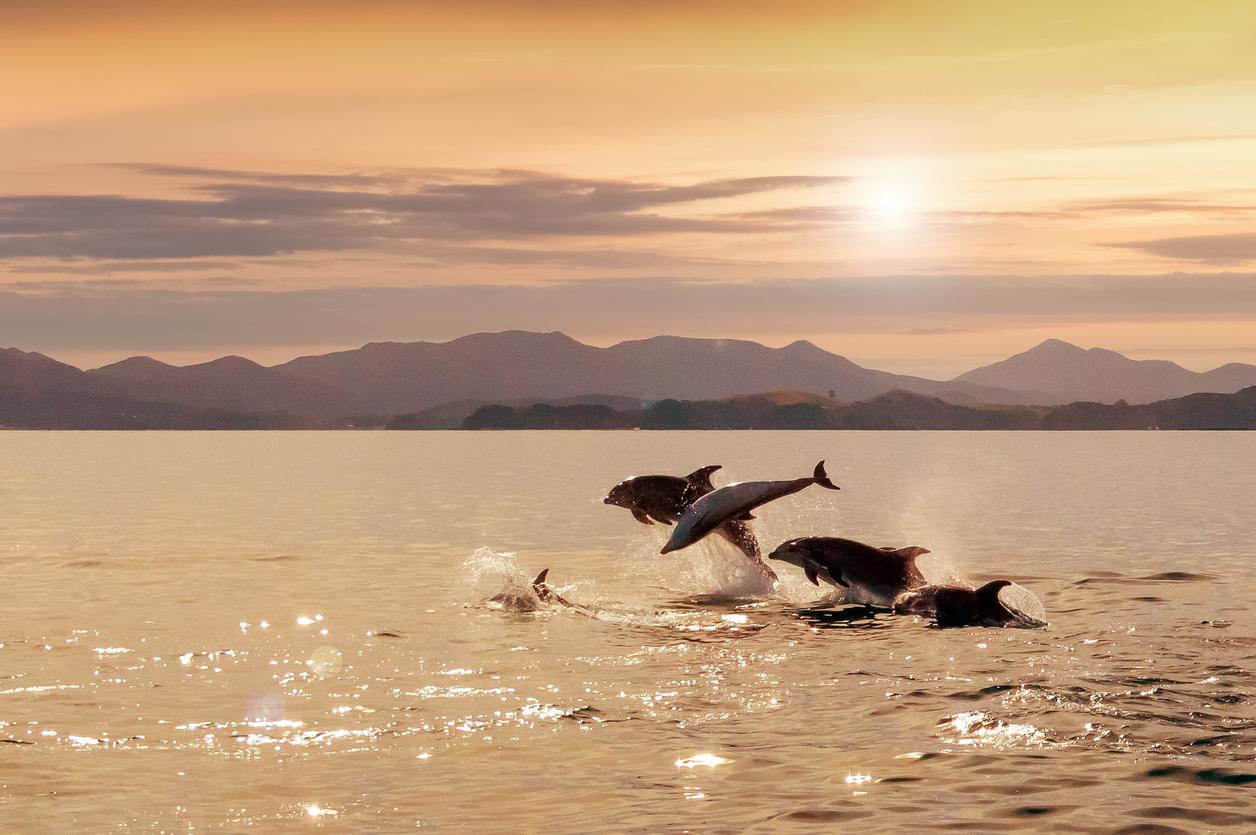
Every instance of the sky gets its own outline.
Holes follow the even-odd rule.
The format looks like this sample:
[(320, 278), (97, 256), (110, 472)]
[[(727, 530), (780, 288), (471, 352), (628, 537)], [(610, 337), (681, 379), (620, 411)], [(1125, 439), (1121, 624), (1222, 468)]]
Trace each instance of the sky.
[(593, 345), (665, 334), (754, 339), (774, 346), (804, 338), (870, 367), (946, 378), (1053, 338), (1206, 369), (1231, 361), (1256, 362), (1256, 5), (1239, 2), (1055, 2), (638, 0), (634, 2), (218, 0), (0, 3), (0, 77), (22, 81), (0, 85), (0, 342), (91, 368), (140, 353), (183, 364), (235, 353), (267, 363), (385, 340), (443, 340), (486, 329), (561, 330)]

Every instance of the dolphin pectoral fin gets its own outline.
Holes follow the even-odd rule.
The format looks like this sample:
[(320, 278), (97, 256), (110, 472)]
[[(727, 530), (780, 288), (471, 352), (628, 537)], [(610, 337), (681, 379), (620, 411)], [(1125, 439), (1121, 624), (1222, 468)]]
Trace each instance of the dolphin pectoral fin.
[(812, 564), (808, 564), (805, 569), (806, 578), (816, 586), (820, 586), (816, 567)]
[(751, 521), (757, 518), (748, 512), (736, 518), (739, 521)]
[(639, 522), (646, 525), (653, 525), (654, 523), (645, 512), (637, 508), (631, 508), (630, 510), (634, 518)]
[(653, 521), (666, 526), (672, 526), (673, 522), (663, 517), (651, 515), (650, 517)]

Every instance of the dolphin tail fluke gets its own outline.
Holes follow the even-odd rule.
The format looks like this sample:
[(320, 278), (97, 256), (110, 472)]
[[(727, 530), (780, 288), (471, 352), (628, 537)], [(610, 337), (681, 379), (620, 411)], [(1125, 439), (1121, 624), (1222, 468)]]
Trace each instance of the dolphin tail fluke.
[(837, 490), (841, 489), (829, 479), (824, 467), (825, 461), (821, 460), (816, 466), (813, 475), (816, 484), (828, 489)]

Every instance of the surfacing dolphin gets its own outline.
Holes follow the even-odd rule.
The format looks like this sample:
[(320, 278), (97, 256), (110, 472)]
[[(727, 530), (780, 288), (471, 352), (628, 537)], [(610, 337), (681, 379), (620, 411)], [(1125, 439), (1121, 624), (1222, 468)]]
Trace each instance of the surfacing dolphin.
[(1005, 578), (989, 582), (977, 589), (953, 585), (923, 586), (901, 595), (894, 603), (894, 613), (933, 617), (939, 627), (984, 626), (998, 627), (1015, 626), (1043, 627), (1046, 623), (1012, 608), (1000, 596), (1000, 591), (1015, 584)]
[(926, 581), (916, 565), (916, 557), (930, 552), (926, 548), (915, 546), (896, 549), (876, 547), (852, 540), (834, 537), (807, 537), (785, 541), (769, 555), (769, 559), (785, 561), (802, 568), (808, 580), (818, 586), (821, 580), (844, 589), (847, 601), (889, 609), (902, 593), (925, 585)]
[[(710, 479), (712, 473), (720, 469), (721, 465), (708, 465), (682, 478), (668, 475), (647, 475), (630, 478), (614, 486), (603, 501), (607, 504), (627, 508), (641, 524), (651, 525), (657, 522), (669, 526), (676, 522), (693, 502), (715, 489)], [(775, 580), (775, 572), (763, 562), (758, 543), (746, 522), (754, 518), (747, 513), (737, 518), (731, 519), (718, 527), (715, 532), (736, 546), (764, 573)]]
[(814, 484), (833, 490), (840, 489), (827, 477), (822, 459), (817, 465), (811, 477), (782, 481), (740, 482), (704, 494), (686, 508), (661, 553), (669, 553), (689, 546), (732, 521), (746, 518), (753, 509), (775, 500), (798, 492)]
[(508, 588), (478, 603), (479, 607), (514, 613), (529, 613), (538, 611), (545, 604), (557, 605), (569, 608), (583, 610), (583, 607), (564, 598), (545, 582), (549, 569), (545, 568), (535, 577), (526, 589), (517, 587)]

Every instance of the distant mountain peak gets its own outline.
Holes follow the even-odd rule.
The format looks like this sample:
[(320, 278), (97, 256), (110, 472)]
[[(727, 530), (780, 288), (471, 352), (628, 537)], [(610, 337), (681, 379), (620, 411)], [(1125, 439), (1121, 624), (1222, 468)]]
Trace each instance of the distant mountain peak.
[(247, 358), (236, 355), (228, 355), (191, 367), (208, 368), (231, 371), (240, 370), (252, 370), (263, 368), (260, 364)]
[(170, 368), (174, 366), (145, 355), (139, 355), (130, 357), (102, 367), (103, 368)]
[(1135, 360), (1115, 351), (1102, 348), (1084, 349), (1058, 339), (1049, 339), (1027, 351), (961, 375), (958, 380), (1033, 394), (1035, 402), (1046, 405), (1084, 401), (1107, 403), (1124, 400), (1134, 403), (1147, 403), (1175, 398), (1198, 392), (1233, 392), (1256, 379), (1256, 367), (1235, 366), (1202, 374), (1165, 360)]
[(521, 341), (534, 342), (577, 343), (575, 339), (560, 331), (540, 332), (542, 331), (514, 330), (478, 332), (454, 339), (444, 344), (451, 344), (472, 341)]
[(1035, 347), (1023, 353), (1029, 354), (1040, 353), (1064, 353), (1079, 354), (1086, 353), (1086, 350), (1074, 344), (1055, 338), (1049, 338), (1040, 343)]

